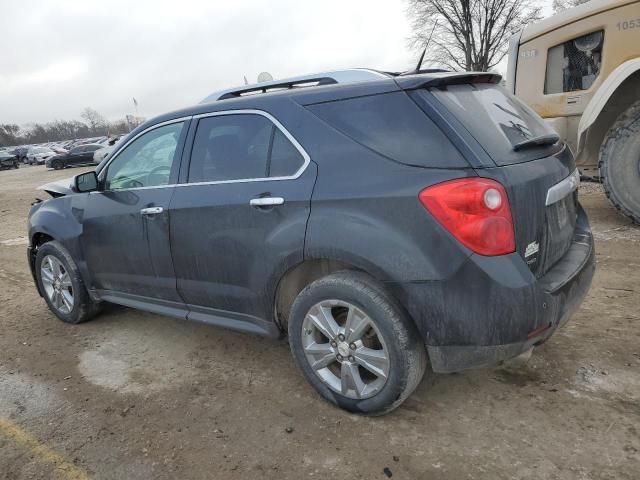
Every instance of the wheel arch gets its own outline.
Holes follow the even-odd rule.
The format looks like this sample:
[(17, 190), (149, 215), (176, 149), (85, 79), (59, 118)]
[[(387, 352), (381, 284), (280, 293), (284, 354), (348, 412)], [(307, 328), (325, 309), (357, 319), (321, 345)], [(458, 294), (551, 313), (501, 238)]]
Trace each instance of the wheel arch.
[(348, 270), (362, 272), (369, 275), (371, 274), (353, 264), (345, 261), (332, 258), (314, 258), (307, 259), (287, 270), (280, 278), (275, 292), (274, 307), (274, 317), (277, 325), (283, 332), (287, 332), (287, 327), (290, 311), (294, 301), (300, 292), (308, 285), (314, 281), (327, 275), (340, 271)]
[(577, 153), (578, 163), (586, 165), (597, 165), (599, 150), (607, 133), (618, 117), (632, 104), (638, 99), (638, 92), (640, 88), (640, 58), (625, 62), (617, 67), (607, 78), (595, 94), (585, 109), (580, 121), (577, 134)]
[(76, 216), (63, 213), (73, 211), (70, 205), (61, 205), (61, 203), (72, 202), (69, 197), (59, 197), (42, 203), (33, 208), (28, 220), (29, 230), (29, 259), (31, 264), (37, 254), (38, 247), (49, 241), (57, 241), (64, 246), (76, 263), (86, 286), (92, 285), (88, 281), (90, 277), (83, 257), (79, 239), (82, 232), (82, 225)]

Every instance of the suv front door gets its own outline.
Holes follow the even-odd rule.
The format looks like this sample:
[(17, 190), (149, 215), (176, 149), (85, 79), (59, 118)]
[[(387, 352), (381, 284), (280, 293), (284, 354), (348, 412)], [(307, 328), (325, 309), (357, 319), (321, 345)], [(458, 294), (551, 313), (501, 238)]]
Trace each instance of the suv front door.
[(302, 148), (275, 119), (266, 113), (246, 112), (215, 113), (198, 121), (191, 151), (187, 183), (177, 187), (170, 206), (171, 242), (178, 289), (189, 309), (188, 318), (271, 335), (277, 333), (273, 322), (273, 298), (278, 278), (290, 267), (302, 261), (306, 226), (310, 211), (310, 201), (317, 170)]
[(83, 225), (82, 245), (93, 288), (106, 300), (117, 296), (118, 303), (135, 305), (136, 301), (149, 301), (164, 308), (164, 314), (167, 308), (183, 309), (183, 304), (177, 292), (169, 242), (168, 208), (177, 178), (188, 121), (180, 120), (171, 123), (153, 127), (136, 137), (114, 157), (100, 173), (101, 190), (88, 195), (82, 221)]

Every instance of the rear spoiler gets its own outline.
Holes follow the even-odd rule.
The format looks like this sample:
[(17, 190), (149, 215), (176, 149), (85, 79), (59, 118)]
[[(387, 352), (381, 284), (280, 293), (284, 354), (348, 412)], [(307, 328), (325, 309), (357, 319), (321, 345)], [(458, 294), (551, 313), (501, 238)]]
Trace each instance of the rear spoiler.
[(423, 74), (400, 76), (394, 78), (399, 87), (405, 90), (410, 90), (424, 88), (444, 87), (449, 85), (472, 84), (498, 84), (502, 78), (499, 74), (483, 72), (454, 72), (450, 73), (443, 73)]

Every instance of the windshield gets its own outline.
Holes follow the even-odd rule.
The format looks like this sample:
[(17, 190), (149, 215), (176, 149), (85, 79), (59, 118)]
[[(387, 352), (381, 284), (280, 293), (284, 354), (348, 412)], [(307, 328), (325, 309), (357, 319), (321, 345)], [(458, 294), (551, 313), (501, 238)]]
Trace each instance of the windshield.
[(514, 152), (514, 146), (531, 139), (555, 133), (535, 112), (503, 88), (490, 84), (462, 84), (429, 90), (463, 125), (471, 133), (498, 165), (518, 163), (550, 155), (558, 149), (558, 145), (542, 145)]

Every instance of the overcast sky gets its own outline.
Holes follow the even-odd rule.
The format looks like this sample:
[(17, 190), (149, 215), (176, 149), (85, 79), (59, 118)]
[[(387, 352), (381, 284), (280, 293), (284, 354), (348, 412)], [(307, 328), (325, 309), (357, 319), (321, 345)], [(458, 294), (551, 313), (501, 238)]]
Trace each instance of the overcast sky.
[(261, 71), (268, 71), (276, 78), (352, 66), (404, 71), (416, 62), (416, 54), (408, 50), (406, 40), (411, 32), (405, 13), (406, 3), (402, 0), (324, 0), (320, 1), (290, 0), (249, 1), (183, 0), (0, 0), (0, 11), (2, 39), (0, 43), (0, 123), (48, 122), (57, 119), (79, 119), (83, 107), (93, 107), (111, 120), (134, 112), (132, 96), (138, 100), (140, 114), (149, 117), (198, 102), (213, 91), (243, 84), (243, 75), (253, 84)]

